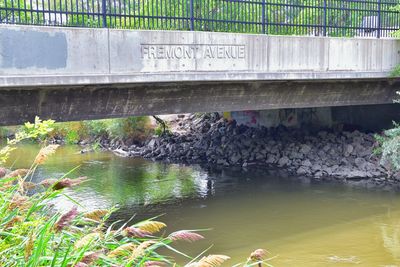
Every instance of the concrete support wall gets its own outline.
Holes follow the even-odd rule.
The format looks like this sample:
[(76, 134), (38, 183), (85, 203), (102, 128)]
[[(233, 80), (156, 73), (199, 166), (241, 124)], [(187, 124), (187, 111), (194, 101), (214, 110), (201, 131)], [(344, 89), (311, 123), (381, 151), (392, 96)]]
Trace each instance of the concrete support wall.
[(0, 87), (56, 85), (102, 84), (191, 81), (217, 81), (282, 80), (315, 79), (350, 79), (386, 77), (389, 71), (400, 62), (400, 41), (395, 39), (314, 37), (308, 36), (276, 36), (224, 33), (171, 31), (154, 31), (103, 29), (91, 29), (0, 25)]
[(304, 127), (310, 129), (320, 129), (331, 128), (335, 130), (353, 131), (354, 130), (372, 131), (377, 132), (392, 127), (393, 121), (400, 122), (400, 104), (382, 104), (380, 105), (369, 105), (347, 106), (330, 107), (308, 108), (302, 108), (298, 109), (294, 108), (287, 109), (250, 111), (242, 111), (224, 112), (224, 117), (228, 119), (235, 119), (237, 123), (253, 127), (263, 126), (268, 128), (282, 126), (293, 128), (297, 128)]
[(393, 121), (400, 123), (400, 104), (386, 104), (382, 105), (355, 106), (333, 107), (331, 108), (332, 114), (332, 120), (334, 124), (339, 125), (360, 127), (367, 130), (376, 131), (389, 128), (393, 125)]
[(333, 127), (332, 112), (332, 107), (323, 107), (321, 108), (294, 108), (286, 109), (250, 111), (242, 111), (224, 112), (224, 117), (228, 119), (234, 119), (237, 123), (253, 127), (263, 126), (269, 128), (281, 126), (296, 128), (305, 127), (303, 126), (318, 128)]

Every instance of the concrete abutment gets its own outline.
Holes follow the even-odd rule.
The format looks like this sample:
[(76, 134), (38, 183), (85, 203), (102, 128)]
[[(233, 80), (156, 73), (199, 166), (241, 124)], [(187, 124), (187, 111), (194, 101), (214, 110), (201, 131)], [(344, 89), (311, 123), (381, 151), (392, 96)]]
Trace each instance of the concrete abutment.
[(379, 105), (340, 106), (334, 107), (302, 108), (250, 111), (242, 111), (224, 112), (224, 117), (228, 119), (234, 119), (237, 123), (253, 127), (263, 126), (269, 128), (283, 126), (290, 128), (306, 128), (312, 130), (330, 129), (336, 131), (352, 131), (357, 130), (369, 132), (378, 132), (392, 127), (394, 122), (400, 121), (400, 104), (381, 104)]

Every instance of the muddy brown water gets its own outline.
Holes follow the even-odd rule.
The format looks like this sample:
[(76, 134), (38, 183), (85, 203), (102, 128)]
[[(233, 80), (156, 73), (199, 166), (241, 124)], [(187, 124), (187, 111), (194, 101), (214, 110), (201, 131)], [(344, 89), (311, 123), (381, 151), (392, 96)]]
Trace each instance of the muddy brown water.
[[(46, 178), (57, 178), (76, 167), (79, 168), (69, 176), (74, 177), (84, 175), (90, 177), (90, 181), (67, 193), (88, 209), (105, 208), (117, 205), (121, 209), (113, 215), (113, 220), (127, 220), (135, 213), (137, 220), (163, 214), (159, 219), (168, 224), (168, 231), (183, 229), (198, 229), (213, 228), (202, 233), (207, 239), (193, 244), (178, 244), (177, 248), (192, 256), (213, 245), (208, 253), (226, 254), (232, 257), (227, 266), (243, 261), (253, 249), (266, 248), (275, 258), (269, 262), (274, 266), (400, 266), (400, 193), (355, 188), (342, 185), (305, 183), (294, 177), (284, 177), (279, 172), (254, 169), (244, 171), (228, 169), (216, 170), (207, 170), (196, 165), (188, 166), (158, 163), (136, 158), (120, 158), (108, 152), (79, 153), (79, 148), (75, 146), (66, 146), (60, 148), (54, 156), (36, 171), (34, 181)], [(34, 145), (24, 145), (14, 152), (8, 163), (16, 168), (29, 166), (38, 151), (38, 147)], [(73, 204), (66, 199), (60, 198), (56, 205), (61, 209), (67, 209)]]

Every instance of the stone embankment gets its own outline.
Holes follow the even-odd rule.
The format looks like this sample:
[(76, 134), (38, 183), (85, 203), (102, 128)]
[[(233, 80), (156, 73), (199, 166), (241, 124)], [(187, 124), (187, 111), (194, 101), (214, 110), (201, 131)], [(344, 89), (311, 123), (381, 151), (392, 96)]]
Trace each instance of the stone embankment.
[(328, 177), (346, 180), (354, 180), (370, 178), (377, 182), (387, 180), (387, 169), (379, 164), (379, 158), (373, 152), (376, 143), (373, 135), (357, 131), (349, 132), (334, 132), (321, 131), (312, 134), (302, 129), (289, 129), (282, 127), (270, 129), (262, 127), (255, 128), (242, 125), (237, 125), (235, 121), (228, 121), (217, 114), (209, 114), (201, 116), (190, 115), (180, 119), (177, 123), (180, 127), (180, 133), (174, 133), (161, 137), (156, 137), (148, 140), (143, 147), (133, 146), (122, 146), (118, 143), (105, 144), (120, 153), (131, 156), (139, 156), (161, 161), (192, 163), (203, 163), (227, 166), (239, 166), (246, 167), (252, 165), (258, 165), (283, 168), (294, 174), (316, 178), (324, 178)]

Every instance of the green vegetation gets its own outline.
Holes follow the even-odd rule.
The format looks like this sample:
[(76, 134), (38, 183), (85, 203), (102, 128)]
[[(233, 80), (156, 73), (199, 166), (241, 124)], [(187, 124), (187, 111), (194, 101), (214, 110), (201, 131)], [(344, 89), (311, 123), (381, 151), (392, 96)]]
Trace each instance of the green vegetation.
[(79, 141), (85, 139), (101, 137), (110, 138), (123, 138), (121, 139), (130, 138), (136, 140), (144, 140), (148, 135), (152, 134), (153, 131), (151, 127), (149, 117), (129, 117), (127, 118), (98, 120), (88, 121), (74, 122), (56, 123), (52, 135), (64, 139), (69, 144), (77, 143)]
[(389, 76), (392, 77), (400, 77), (400, 64), (398, 65), (391, 71)]
[[(387, 0), (378, 8), (378, 1), (370, 1), (364, 2), (335, 0), (327, 1), (327, 12), (324, 14), (324, 0), (292, 0), (286, 1), (278, 0), (266, 1), (264, 17), (262, 1), (247, 2), (243, 1), (193, 0), (193, 11), (189, 0), (150, 0), (144, 1), (130, 0), (116, 3), (107, 1), (106, 16), (101, 15), (102, 10), (101, 1), (88, 2), (84, 4), (78, 0), (49, 2), (13, 0), (0, 0), (0, 18), (4, 21), (6, 20), (24, 24), (54, 24), (61, 23), (68, 26), (103, 27), (103, 18), (107, 22), (107, 27), (114, 28), (139, 29), (187, 30), (191, 29), (191, 13), (195, 19), (193, 23), (196, 30), (210, 31), (258, 33), (262, 32), (262, 22), (264, 18), (267, 34), (292, 35), (322, 35), (323, 26), (326, 21), (327, 36), (353, 36), (357, 34), (357, 28), (361, 26), (364, 18), (376, 16), (376, 11), (380, 9), (383, 17), (380, 22), (382, 27), (399, 27), (395, 25), (397, 0)], [(61, 15), (56, 12), (43, 12), (41, 11), (53, 10), (70, 13)], [(37, 4), (39, 12), (34, 11)], [(6, 9), (14, 8), (14, 12)], [(77, 14), (78, 11), (87, 14)], [(304, 26), (294, 26), (300, 23)]]
[(167, 122), (163, 120), (157, 116), (153, 116), (157, 123), (157, 127), (155, 129), (155, 134), (158, 136), (162, 136), (166, 134), (170, 134), (171, 132), (170, 128)]
[(30, 140), (34, 139), (37, 140), (41, 140), (54, 129), (51, 127), (55, 124), (53, 120), (42, 121), (37, 116), (34, 123), (26, 123), (22, 126), (22, 130), (16, 132), (14, 139), (8, 139), (6, 144), (0, 151), (0, 166), (4, 164), (8, 158), (11, 152), (16, 149), (16, 145), (21, 142), (25, 140)]
[[(393, 121), (393, 128), (385, 131), (380, 135), (376, 134), (375, 138), (379, 145), (375, 150), (374, 153), (381, 156), (381, 164), (386, 166), (390, 168), (389, 176), (394, 172), (400, 171), (400, 124)], [(400, 101), (395, 98), (394, 103), (399, 103)], [(400, 96), (400, 91), (396, 93)]]
[[(129, 117), (127, 118), (109, 119), (88, 121), (66, 122), (55, 123), (50, 120), (52, 130), (48, 134), (51, 138), (55, 138), (55, 137), (63, 139), (68, 144), (74, 144), (82, 140), (102, 137), (111, 139), (115, 138), (130, 139), (141, 141), (145, 139), (154, 132), (151, 126), (150, 117)], [(25, 126), (19, 127), (0, 127), (0, 136), (4, 138), (5, 137), (11, 136), (21, 129), (24, 130), (31, 124), (26, 124)]]
[[(181, 231), (158, 237), (153, 235), (163, 229), (166, 225), (161, 222), (150, 220), (144, 221), (130, 225), (125, 224), (120, 227), (116, 227), (116, 222), (107, 227), (106, 221), (114, 210), (98, 210), (87, 212), (78, 212), (76, 206), (64, 213), (52, 211), (48, 205), (48, 201), (56, 201), (58, 196), (64, 194), (62, 189), (73, 185), (83, 180), (82, 178), (72, 179), (62, 178), (53, 182), (44, 181), (38, 186), (26, 181), (30, 174), (28, 171), (24, 177), (12, 175), (0, 180), (0, 186), (2, 193), (0, 216), (0, 265), (5, 266), (142, 266), (152, 263), (154, 267), (166, 264), (172, 264), (172, 259), (159, 254), (155, 251), (162, 247), (172, 250), (171, 243), (180, 240), (194, 241), (203, 238), (200, 234), (190, 231)], [(41, 186), (49, 187), (40, 192), (30, 195), (26, 194), (28, 187)]]
[[(164, 256), (158, 253), (159, 248), (163, 248), (184, 256), (190, 261), (186, 266), (203, 266), (208, 267), (219, 266), (230, 258), (226, 255), (218, 255), (200, 256), (193, 258), (178, 251), (173, 248), (175, 242), (191, 242), (203, 239), (202, 235), (194, 231), (184, 230), (166, 234), (164, 230), (166, 224), (153, 220), (147, 220), (132, 224), (119, 222), (108, 223), (108, 219), (116, 209), (87, 211), (64, 193), (64, 189), (76, 186), (86, 181), (86, 177), (71, 179), (65, 175), (56, 179), (46, 179), (37, 184), (31, 182), (30, 180), (37, 167), (45, 163), (48, 158), (57, 151), (58, 145), (47, 145), (40, 150), (30, 169), (19, 169), (11, 172), (1, 167), (0, 172), (0, 266), (73, 266), (77, 267), (96, 266), (155, 266), (176, 265), (171, 257)], [(6, 147), (0, 150), (0, 157), (6, 159), (19, 142), (29, 139), (43, 139), (46, 134), (51, 132), (54, 121), (42, 121), (37, 118), (33, 124), (25, 124), (21, 131), (15, 134), (16, 138), (8, 141)], [(262, 261), (268, 266), (272, 266), (265, 262), (266, 250), (258, 249), (251, 254), (247, 261), (237, 266), (248, 266), (261, 265)], [(66, 196), (75, 206), (68, 211), (58, 211), (53, 208), (52, 202), (57, 201), (59, 196)]]
[(381, 164), (391, 167), (393, 171), (400, 171), (400, 124), (394, 123), (394, 128), (384, 131), (383, 135), (376, 135), (375, 137), (378, 142), (380, 146), (376, 152), (381, 154)]

